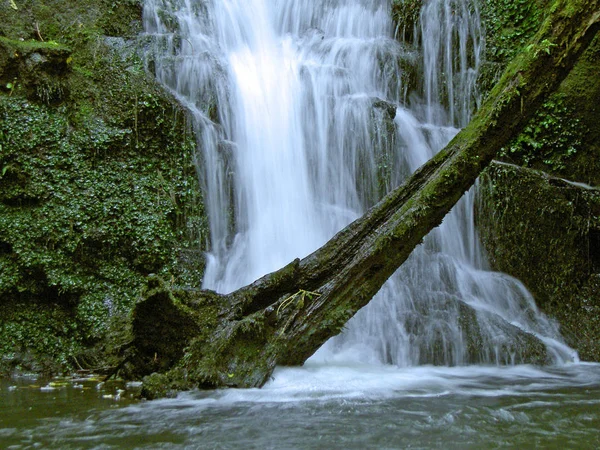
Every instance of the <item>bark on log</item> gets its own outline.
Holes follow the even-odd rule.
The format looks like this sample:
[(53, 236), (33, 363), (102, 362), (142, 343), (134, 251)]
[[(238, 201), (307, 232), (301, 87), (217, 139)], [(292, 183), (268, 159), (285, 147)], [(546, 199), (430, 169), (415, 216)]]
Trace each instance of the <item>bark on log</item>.
[[(133, 324), (136, 371), (149, 374), (163, 360), (178, 361), (170, 373), (187, 381), (185, 385), (259, 387), (267, 381), (276, 365), (301, 365), (329, 338), (339, 333), (345, 323), (377, 293), (383, 284), (406, 259), (429, 231), (437, 226), (505, 143), (521, 129), (545, 98), (557, 88), (600, 27), (600, 0), (557, 0), (549, 9), (548, 16), (535, 38), (511, 63), (474, 118), (443, 150), (421, 168), (404, 184), (392, 192), (363, 216), (348, 226), (317, 251), (228, 295), (220, 295), (210, 291), (176, 292), (156, 284), (146, 297), (146, 302), (162, 302), (162, 309), (191, 317), (196, 326), (186, 325), (186, 329), (200, 330), (193, 336), (166, 336), (159, 331), (149, 336), (145, 322), (151, 320), (162, 321), (143, 314), (143, 302), (135, 312)], [(175, 341), (172, 354), (162, 346), (159, 354), (152, 342), (164, 342), (166, 338)], [(182, 341), (188, 345), (182, 358)]]

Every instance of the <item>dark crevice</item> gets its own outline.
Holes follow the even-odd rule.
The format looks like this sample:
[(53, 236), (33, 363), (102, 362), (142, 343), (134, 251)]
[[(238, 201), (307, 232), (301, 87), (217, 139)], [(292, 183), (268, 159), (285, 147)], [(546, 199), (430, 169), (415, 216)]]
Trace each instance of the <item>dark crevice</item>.
[(12, 245), (6, 242), (0, 241), (0, 255), (5, 254), (9, 254), (13, 252), (13, 250)]

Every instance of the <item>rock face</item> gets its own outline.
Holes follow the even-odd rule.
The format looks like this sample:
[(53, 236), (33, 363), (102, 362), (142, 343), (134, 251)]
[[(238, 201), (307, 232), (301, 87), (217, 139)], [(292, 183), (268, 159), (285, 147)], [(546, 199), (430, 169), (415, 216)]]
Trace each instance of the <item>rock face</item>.
[(599, 361), (600, 354), (600, 189), (550, 176), (542, 172), (501, 163), (496, 163), (489, 167), (482, 178), (480, 205), (478, 220), (481, 236), (494, 268), (519, 278), (533, 293), (540, 308), (559, 322), (561, 331), (567, 343), (578, 351), (582, 360)]
[(0, 36), (0, 85), (11, 94), (18, 85), (25, 89), (27, 97), (47, 103), (57, 102), (68, 96), (65, 78), (70, 70), (71, 51), (68, 47), (54, 42), (48, 43), (35, 41), (31, 42), (27, 41), (13, 40)]

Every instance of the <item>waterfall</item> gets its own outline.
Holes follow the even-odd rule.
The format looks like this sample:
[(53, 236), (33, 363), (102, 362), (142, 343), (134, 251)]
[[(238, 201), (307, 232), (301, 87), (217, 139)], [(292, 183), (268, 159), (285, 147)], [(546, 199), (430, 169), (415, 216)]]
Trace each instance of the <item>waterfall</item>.
[[(158, 80), (189, 108), (194, 117), (198, 144), (198, 165), (206, 199), (211, 239), (203, 287), (227, 293), (312, 251), (361, 214), (437, 152), (467, 123), (478, 99), (476, 80), (484, 43), (476, 0), (424, 0), (416, 45), (395, 41), (388, 0), (145, 0), (144, 23), (155, 44), (151, 64)], [(474, 224), (474, 193), (472, 189), (385, 285), (375, 299), (351, 320), (343, 333), (329, 341), (313, 358), (410, 366), (420, 364), (512, 363), (520, 360), (509, 330), (517, 327), (543, 339), (558, 363), (573, 358), (573, 352), (562, 343), (556, 325), (539, 313), (530, 294), (518, 280), (489, 270)], [(464, 323), (467, 314), (479, 329), (477, 356), (470, 352)]]

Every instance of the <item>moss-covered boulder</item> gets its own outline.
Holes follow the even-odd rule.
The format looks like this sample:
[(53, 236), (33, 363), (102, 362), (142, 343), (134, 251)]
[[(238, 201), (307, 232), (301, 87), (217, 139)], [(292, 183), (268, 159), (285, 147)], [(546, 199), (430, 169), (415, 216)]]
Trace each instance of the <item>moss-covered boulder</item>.
[(583, 360), (600, 361), (600, 286), (598, 282), (600, 275), (600, 190), (584, 185), (549, 176), (543, 172), (500, 163), (495, 163), (485, 173), (481, 186), (478, 222), (482, 239), (494, 268), (519, 278), (533, 293), (540, 308), (559, 322), (561, 331), (567, 343), (578, 351)]

